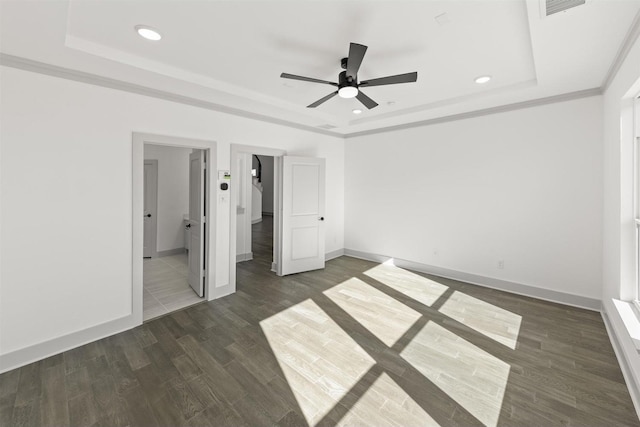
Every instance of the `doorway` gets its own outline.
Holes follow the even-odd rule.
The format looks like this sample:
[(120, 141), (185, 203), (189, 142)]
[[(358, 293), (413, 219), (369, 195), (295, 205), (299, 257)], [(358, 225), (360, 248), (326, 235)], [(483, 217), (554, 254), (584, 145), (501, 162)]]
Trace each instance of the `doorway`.
[(231, 187), (230, 226), (231, 254), (236, 256), (230, 260), (230, 284), (235, 292), (238, 263), (253, 259), (252, 236), (253, 232), (252, 217), (252, 164), (254, 155), (271, 157), (273, 164), (273, 223), (271, 231), (272, 255), (269, 259), (267, 254), (262, 262), (267, 265), (271, 261), (271, 271), (280, 276), (316, 269), (324, 268), (325, 256), (324, 247), (325, 209), (325, 160), (320, 158), (287, 156), (285, 151), (253, 146), (231, 145), (231, 175), (235, 178)]
[(264, 271), (272, 271), (274, 260), (274, 250), (273, 215), (275, 207), (274, 195), (275, 181), (274, 177), (275, 165), (275, 158), (271, 156), (252, 154), (251, 161), (250, 175), (251, 183), (251, 224), (248, 239), (252, 256), (251, 262), (257, 265)]
[(210, 211), (211, 178), (206, 166), (213, 160), (210, 153), (215, 153), (215, 143), (152, 135), (134, 134), (134, 188), (133, 207), (134, 223), (132, 312), (138, 323), (208, 300), (210, 294), (208, 284), (213, 271), (211, 259), (215, 252), (213, 235), (216, 231), (208, 227), (209, 221), (215, 222), (215, 212)]
[[(275, 270), (278, 262), (279, 247), (278, 230), (278, 201), (280, 189), (278, 173), (278, 162), (286, 153), (282, 150), (253, 146), (231, 145), (231, 174), (233, 179), (231, 189), (231, 234), (230, 238), (232, 258), (230, 267), (230, 282), (235, 289), (238, 264), (247, 261), (258, 263), (261, 270), (268, 274)], [(254, 198), (261, 199), (260, 204), (254, 203)], [(266, 199), (266, 205), (271, 205), (271, 210), (262, 203)], [(262, 191), (257, 191), (260, 186)]]
[(148, 320), (203, 301), (204, 285), (202, 272), (204, 243), (201, 237), (203, 224), (202, 218), (205, 214), (203, 207), (205, 150), (150, 144), (144, 144), (145, 177), (144, 246), (143, 291), (143, 320)]

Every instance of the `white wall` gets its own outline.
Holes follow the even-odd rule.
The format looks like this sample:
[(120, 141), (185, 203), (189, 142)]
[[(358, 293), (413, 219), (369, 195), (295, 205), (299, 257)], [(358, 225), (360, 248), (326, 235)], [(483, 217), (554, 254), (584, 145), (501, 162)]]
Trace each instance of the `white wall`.
[(192, 150), (184, 148), (162, 146), (150, 144), (145, 144), (144, 151), (144, 159), (158, 159), (158, 189), (157, 248), (158, 252), (184, 248), (184, 226), (183, 219), (184, 215), (189, 213), (189, 155)]
[[(602, 97), (592, 97), (470, 119), (355, 138), (346, 140), (345, 181), (345, 245), (347, 249), (394, 257), (419, 263), (569, 294), (599, 299), (601, 294), (602, 257)], [(498, 260), (504, 260), (504, 269), (498, 269)]]
[[(334, 196), (327, 199), (326, 251), (343, 248), (343, 192), (344, 142), (339, 139), (148, 97), (0, 66), (1, 96), (0, 101), (1, 131), (1, 213), (0, 280), (2, 287), (0, 306), (0, 361), (8, 354), (51, 340), (48, 348), (55, 348), (57, 338), (117, 319), (131, 314), (132, 267), (132, 131), (217, 141), (217, 169), (230, 170), (230, 147), (232, 143), (279, 148), (290, 154), (327, 158), (327, 187), (334, 190)], [(229, 281), (229, 204), (218, 200), (216, 246), (215, 287), (224, 286)], [(0, 371), (7, 368), (0, 363)]]

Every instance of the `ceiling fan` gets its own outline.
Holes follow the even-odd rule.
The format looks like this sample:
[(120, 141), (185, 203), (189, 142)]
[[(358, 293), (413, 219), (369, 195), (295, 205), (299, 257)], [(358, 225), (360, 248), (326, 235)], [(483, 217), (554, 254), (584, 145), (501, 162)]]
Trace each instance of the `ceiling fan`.
[(312, 78), (284, 73), (279, 77), (284, 78), (304, 81), (316, 83), (327, 84), (338, 88), (338, 90), (318, 100), (307, 106), (307, 108), (315, 108), (337, 95), (343, 98), (356, 98), (369, 109), (375, 108), (378, 104), (362, 92), (359, 88), (394, 84), (416, 82), (417, 80), (417, 72), (413, 72), (358, 82), (357, 75), (368, 46), (355, 43), (350, 43), (349, 56), (341, 60), (341, 66), (345, 71), (340, 72), (338, 78), (338, 83)]

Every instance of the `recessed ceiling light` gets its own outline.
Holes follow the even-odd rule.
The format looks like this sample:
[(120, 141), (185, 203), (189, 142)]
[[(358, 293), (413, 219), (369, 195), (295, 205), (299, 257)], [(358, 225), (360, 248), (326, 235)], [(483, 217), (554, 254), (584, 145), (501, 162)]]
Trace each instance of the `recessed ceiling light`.
[(362, 110), (360, 109), (355, 109), (351, 111), (353, 112), (353, 113), (357, 115), (357, 114), (361, 114), (362, 112)]
[(137, 25), (135, 28), (138, 34), (142, 37), (148, 40), (157, 41), (161, 39), (162, 37), (160, 33), (156, 30), (150, 27), (142, 25)]
[(476, 83), (480, 84), (484, 84), (490, 81), (492, 76), (486, 75), (478, 77), (475, 80)]

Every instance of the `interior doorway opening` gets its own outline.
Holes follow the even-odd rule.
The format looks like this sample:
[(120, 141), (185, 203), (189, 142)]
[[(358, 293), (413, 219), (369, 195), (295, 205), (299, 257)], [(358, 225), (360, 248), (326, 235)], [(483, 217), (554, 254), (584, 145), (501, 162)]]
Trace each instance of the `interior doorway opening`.
[[(234, 292), (237, 286), (238, 267), (240, 263), (254, 259), (253, 226), (259, 223), (256, 216), (252, 225), (253, 182), (258, 172), (253, 166), (254, 154), (260, 159), (263, 169), (265, 161), (273, 164), (273, 218), (271, 229), (263, 230), (271, 233), (272, 254), (269, 258), (267, 249), (263, 263), (267, 266), (272, 262), (268, 271), (280, 276), (324, 268), (325, 258), (325, 159), (309, 157), (291, 156), (282, 150), (251, 146), (231, 145), (231, 175), (233, 179), (231, 187), (230, 225), (231, 253), (236, 259), (230, 258), (230, 284)], [(259, 156), (270, 157), (263, 161)]]
[[(235, 145), (231, 145), (231, 173), (232, 177), (230, 214), (231, 236), (231, 254), (236, 256), (230, 259), (230, 284), (236, 290), (238, 272), (244, 261), (260, 264), (260, 271), (268, 275), (275, 275), (280, 255), (279, 210), (281, 192), (280, 171), (282, 159), (286, 152), (282, 150), (256, 146)], [(254, 180), (262, 187), (262, 191), (258, 196), (262, 197), (262, 203), (253, 203), (254, 192), (253, 188)]]
[(251, 159), (251, 224), (249, 240), (252, 255), (251, 262), (259, 265), (261, 269), (269, 271), (273, 270), (274, 254), (273, 214), (275, 209), (274, 194), (275, 182), (274, 178), (275, 164), (275, 160), (273, 156), (260, 155), (254, 154)]
[(276, 185), (275, 176), (275, 157), (263, 154), (243, 153), (236, 158), (238, 183), (237, 204), (237, 212), (236, 259), (237, 263), (248, 262), (259, 265), (261, 269), (268, 272), (274, 269), (275, 260), (274, 249), (274, 235), (275, 189)]
[(204, 301), (205, 280), (204, 273), (206, 246), (204, 237), (206, 230), (206, 205), (204, 196), (206, 191), (206, 164), (207, 150), (144, 143), (144, 208), (143, 219), (144, 223), (143, 268), (143, 322)]

